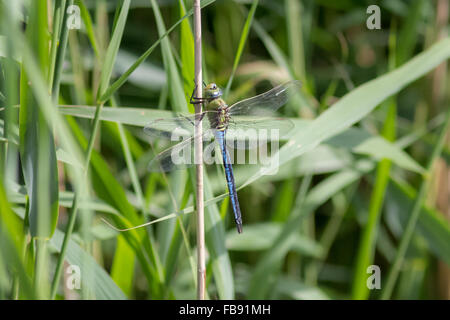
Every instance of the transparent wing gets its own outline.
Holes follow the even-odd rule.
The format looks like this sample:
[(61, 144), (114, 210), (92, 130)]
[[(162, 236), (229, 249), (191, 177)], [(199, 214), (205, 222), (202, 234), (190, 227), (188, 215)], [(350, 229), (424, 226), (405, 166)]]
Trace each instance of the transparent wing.
[(297, 92), (301, 86), (301, 82), (297, 80), (293, 80), (277, 86), (266, 92), (256, 96), (242, 100), (230, 106), (230, 115), (252, 115), (265, 116), (271, 115), (287, 102), (291, 96)]
[[(167, 149), (156, 155), (149, 164), (147, 169), (151, 172), (169, 172), (174, 170), (185, 169), (195, 165), (194, 152), (194, 144), (195, 136), (188, 137), (181, 142)], [(216, 159), (217, 155), (216, 153), (216, 143), (214, 137), (214, 133), (215, 129), (208, 129), (203, 131), (202, 137), (203, 145), (203, 162), (209, 165), (221, 159)]]
[(237, 116), (232, 118), (231, 122), (229, 124), (226, 135), (227, 146), (232, 146), (236, 149), (251, 149), (259, 147), (271, 141), (278, 141), (293, 129), (294, 125), (290, 119), (278, 118), (258, 117), (258, 118), (247, 116)]
[(192, 150), (194, 141), (194, 137), (190, 137), (172, 147), (165, 150), (155, 156), (150, 162), (148, 166), (148, 171), (153, 172), (168, 172), (173, 170), (187, 168), (193, 165)]
[[(183, 138), (192, 137), (194, 134), (194, 128), (196, 120), (196, 114), (179, 114), (175, 117), (171, 118), (166, 118), (156, 119), (149, 123), (144, 127), (144, 131), (147, 135), (151, 136), (156, 137), (179, 140), (179, 138)], [(206, 131), (212, 127), (208, 117), (208, 113), (217, 112), (215, 111), (204, 111), (200, 117), (202, 124), (203, 130)]]
[[(242, 163), (246, 163), (245, 158), (249, 160), (254, 158), (250, 154), (242, 153), (246, 149), (261, 153), (260, 148), (266, 148), (269, 142), (277, 141), (293, 127), (293, 123), (289, 119), (272, 118), (261, 119), (244, 121), (241, 119), (236, 122), (230, 123), (226, 133), (225, 140), (228, 151), (232, 156), (232, 163), (239, 163), (240, 159), (244, 159)], [(174, 170), (185, 169), (195, 165), (194, 152), (194, 136), (186, 138), (181, 142), (167, 149), (156, 155), (154, 159), (148, 164), (148, 170), (152, 172), (169, 172)], [(202, 136), (203, 146), (203, 162), (206, 164), (223, 164), (222, 155), (218, 144), (215, 138), (215, 129), (211, 128), (203, 132)]]
[[(228, 127), (228, 131), (233, 130), (237, 130), (241, 129), (246, 130), (256, 130), (260, 132), (265, 130), (275, 132), (277, 132), (280, 138), (284, 136), (292, 130), (294, 126), (293, 122), (289, 119), (277, 117), (266, 117), (244, 116), (236, 116), (232, 117)], [(273, 136), (275, 139), (276, 137), (274, 134)]]

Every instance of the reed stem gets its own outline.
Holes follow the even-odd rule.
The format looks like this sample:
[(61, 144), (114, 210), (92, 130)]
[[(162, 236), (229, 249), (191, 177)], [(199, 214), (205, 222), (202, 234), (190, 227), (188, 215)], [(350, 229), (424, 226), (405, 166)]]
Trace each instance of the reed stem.
[[(196, 168), (196, 197), (197, 219), (197, 297), (200, 300), (205, 300), (205, 295), (206, 270), (205, 263), (205, 255), (204, 210), (203, 172), (203, 164), (202, 123), (200, 120), (200, 116), (202, 112), (202, 104), (198, 102), (195, 106), (195, 111), (197, 116), (197, 120), (195, 126), (195, 143), (194, 147)], [(195, 77), (196, 93), (197, 97), (202, 97), (202, 62), (201, 31), (201, 13), (200, 0), (195, 0), (193, 5), (194, 11), (194, 18), (195, 64)]]

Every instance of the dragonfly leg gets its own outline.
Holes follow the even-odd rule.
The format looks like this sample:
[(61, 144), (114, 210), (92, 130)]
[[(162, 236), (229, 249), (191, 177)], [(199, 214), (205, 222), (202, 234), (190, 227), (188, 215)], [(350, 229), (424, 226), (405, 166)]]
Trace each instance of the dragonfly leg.
[[(205, 116), (206, 113), (204, 112), (203, 111), (200, 115), (199, 119), (195, 120), (198, 121), (202, 121), (204, 116)], [(188, 121), (194, 126), (195, 124), (192, 120), (185, 116), (183, 117)]]
[(203, 103), (207, 101), (208, 100), (202, 97), (195, 97), (197, 90), (197, 86), (196, 84), (190, 98), (190, 104), (198, 104)]

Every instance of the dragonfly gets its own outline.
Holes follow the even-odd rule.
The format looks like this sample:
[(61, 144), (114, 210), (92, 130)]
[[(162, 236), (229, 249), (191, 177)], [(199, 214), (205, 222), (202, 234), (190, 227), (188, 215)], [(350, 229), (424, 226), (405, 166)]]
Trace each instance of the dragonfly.
[[(183, 140), (174, 146), (159, 153), (149, 164), (149, 171), (164, 172), (186, 168), (196, 164), (198, 160), (193, 161), (191, 153), (186, 157), (180, 159), (177, 155), (183, 150), (191, 151), (195, 137), (195, 125), (202, 120), (202, 139), (207, 142), (213, 138), (216, 146), (220, 151), (227, 184), (228, 192), (231, 202), (238, 234), (242, 232), (242, 216), (236, 189), (232, 163), (229, 150), (230, 146), (227, 140), (232, 132), (237, 133), (239, 129), (268, 130), (277, 129), (282, 136), (292, 129), (293, 124), (290, 120), (274, 116), (279, 108), (286, 104), (291, 96), (298, 92), (302, 83), (296, 79), (277, 86), (266, 92), (237, 102), (228, 106), (222, 96), (222, 91), (214, 82), (205, 86), (203, 97), (195, 97), (196, 87), (193, 92), (190, 99), (191, 104), (201, 103), (204, 111), (200, 114), (178, 114), (172, 118), (155, 119), (144, 127), (144, 132), (148, 135), (163, 138), (179, 138)], [(258, 145), (254, 143), (232, 144), (234, 148), (250, 149)]]

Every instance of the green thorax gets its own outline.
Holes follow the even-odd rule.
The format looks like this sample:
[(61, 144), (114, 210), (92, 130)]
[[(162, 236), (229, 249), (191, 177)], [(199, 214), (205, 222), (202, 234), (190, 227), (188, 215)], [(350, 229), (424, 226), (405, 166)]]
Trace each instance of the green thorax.
[(228, 125), (229, 120), (228, 107), (224, 100), (220, 97), (218, 98), (212, 99), (208, 101), (205, 107), (206, 111), (217, 111), (215, 112), (209, 112), (208, 115), (209, 121), (214, 125), (216, 129), (221, 130), (226, 130)]

